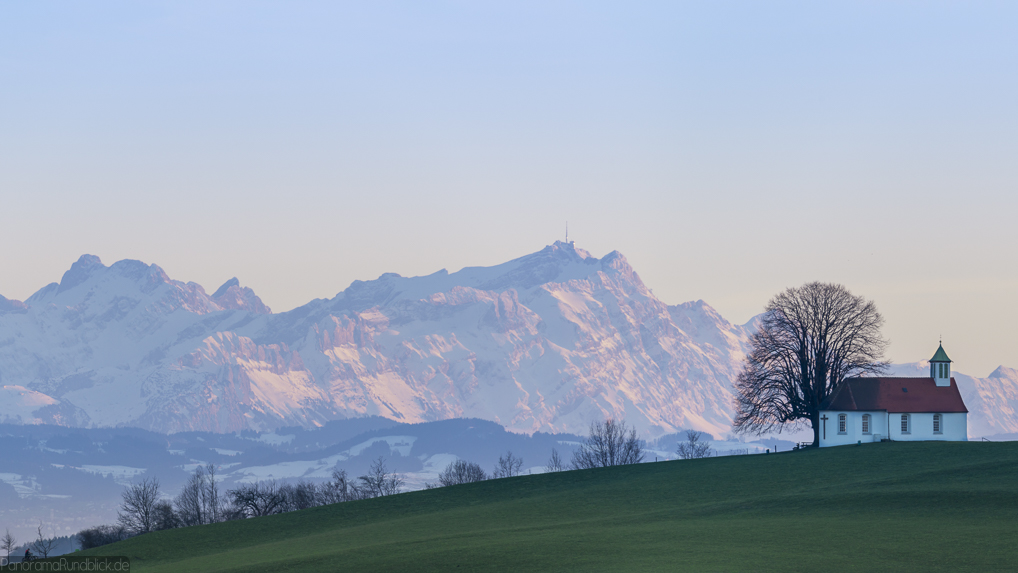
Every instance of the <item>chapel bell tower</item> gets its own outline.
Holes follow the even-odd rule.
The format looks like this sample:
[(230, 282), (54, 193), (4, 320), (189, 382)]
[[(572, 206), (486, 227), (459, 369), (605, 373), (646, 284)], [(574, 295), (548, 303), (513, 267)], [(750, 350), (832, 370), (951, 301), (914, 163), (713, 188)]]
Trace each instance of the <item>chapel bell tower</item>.
[(941, 344), (933, 357), (930, 359), (931, 377), (935, 380), (936, 386), (950, 386), (950, 381), (951, 377), (950, 368), (951, 361), (944, 350)]

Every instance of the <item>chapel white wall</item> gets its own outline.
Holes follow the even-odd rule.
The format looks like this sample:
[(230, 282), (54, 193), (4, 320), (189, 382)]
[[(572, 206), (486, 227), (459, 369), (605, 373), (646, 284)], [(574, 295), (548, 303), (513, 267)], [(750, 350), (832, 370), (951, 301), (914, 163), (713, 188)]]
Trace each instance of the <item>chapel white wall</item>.
[[(855, 412), (822, 411), (821, 416), (827, 415), (826, 439), (822, 428), (821, 435), (821, 447), (833, 446), (872, 442), (887, 437), (887, 420), (886, 413), (881, 411)], [(839, 434), (838, 429), (838, 414), (845, 414), (847, 418), (846, 434)], [(871, 418), (869, 433), (862, 433), (862, 419), (864, 414), (869, 414)]]
[[(942, 413), (942, 433), (933, 433), (933, 413), (909, 413), (909, 433), (901, 433), (901, 413), (869, 412), (852, 412), (822, 411), (820, 417), (827, 416), (826, 439), (821, 429), (821, 447), (834, 446), (873, 442), (888, 437), (895, 441), (967, 441), (967, 413)], [(865, 413), (871, 416), (870, 434), (862, 434), (862, 417)], [(847, 418), (847, 428), (843, 435), (838, 432), (838, 414), (845, 414)]]

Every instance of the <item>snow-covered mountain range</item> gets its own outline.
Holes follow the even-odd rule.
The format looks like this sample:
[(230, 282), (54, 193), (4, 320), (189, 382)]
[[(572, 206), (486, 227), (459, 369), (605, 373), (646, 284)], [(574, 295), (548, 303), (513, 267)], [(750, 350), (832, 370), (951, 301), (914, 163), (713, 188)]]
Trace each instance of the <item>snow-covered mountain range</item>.
[(0, 421), (85, 426), (135, 426), (163, 432), (190, 430), (229, 432), (245, 429), (267, 430), (284, 425), (312, 427), (331, 419), (375, 415), (411, 423), (469, 416), (494, 421), (516, 431), (584, 432), (591, 421), (609, 415), (624, 418), (648, 437), (692, 427), (720, 434), (729, 430), (731, 408), (730, 384), (742, 358), (748, 329), (727, 322), (702, 300), (671, 307), (656, 299), (618, 251), (599, 259), (569, 243), (557, 242), (540, 251), (500, 265), (408, 278), (388, 273), (370, 282), (357, 281), (331, 300), (318, 299), (289, 312), (272, 314), (256, 295), (233, 278), (210, 296), (200, 285), (172, 280), (157, 266), (126, 259), (107, 267), (92, 255), (82, 256), (59, 281), (41, 289), (23, 303), (0, 299)]
[[(288, 312), (273, 314), (252, 291), (233, 278), (210, 295), (199, 285), (172, 280), (157, 266), (127, 259), (105, 267), (96, 256), (84, 255), (56, 282), (41, 289), (23, 303), (0, 297), (0, 422), (57, 424), (84, 427), (134, 426), (161, 432), (269, 430), (283, 426), (317, 427), (330, 420), (375, 415), (407, 423), (470, 417), (493, 421), (515, 431), (584, 433), (590, 422), (609, 416), (623, 418), (648, 439), (689, 427), (721, 435), (729, 432), (732, 410), (731, 384), (739, 370), (754, 322), (733, 326), (702, 300), (669, 307), (655, 297), (618, 251), (597, 259), (571, 243), (557, 242), (540, 251), (500, 265), (411, 277), (388, 273), (372, 281), (356, 281), (333, 299), (318, 299)], [(970, 409), (970, 434), (1018, 433), (1018, 371), (1001, 368), (986, 380), (957, 375)]]

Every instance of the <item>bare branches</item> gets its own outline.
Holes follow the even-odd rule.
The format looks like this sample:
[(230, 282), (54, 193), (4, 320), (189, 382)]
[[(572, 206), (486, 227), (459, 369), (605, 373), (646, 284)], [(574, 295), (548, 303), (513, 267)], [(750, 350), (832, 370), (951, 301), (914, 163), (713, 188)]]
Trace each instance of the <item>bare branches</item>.
[(384, 458), (380, 457), (372, 464), (368, 474), (359, 478), (363, 485), (359, 489), (364, 497), (368, 498), (373, 497), (377, 497), (401, 493), (404, 481), (402, 476), (394, 472), (389, 473), (385, 464)]
[(35, 550), (38, 555), (43, 558), (47, 558), (54, 548), (57, 542), (56, 538), (48, 538), (44, 536), (42, 523), (40, 523), (37, 529), (37, 539), (32, 543), (31, 548)]
[(218, 485), (216, 481), (216, 467), (210, 463), (205, 466), (198, 466), (193, 474), (178, 496), (174, 500), (174, 505), (178, 519), (183, 526), (200, 525), (222, 521), (224, 510), (224, 504), (219, 494)]
[(545, 468), (545, 472), (556, 472), (563, 471), (565, 468), (564, 464), (556, 449), (552, 448), (552, 454)]
[(83, 550), (98, 547), (127, 539), (129, 535), (125, 528), (120, 525), (100, 525), (77, 532), (77, 537), (80, 545)]
[(154, 505), (155, 525), (155, 530), (159, 531), (176, 528), (182, 526), (173, 508), (172, 502), (165, 500), (160, 500)]
[(708, 434), (692, 430), (687, 430), (686, 434), (687, 438), (687, 442), (679, 442), (677, 452), (681, 459), (699, 459), (709, 457), (713, 454), (708, 441), (700, 441)]
[(243, 513), (244, 517), (259, 517), (282, 512), (284, 504), (284, 499), (274, 480), (242, 485), (237, 488), (227, 492), (235, 508)]
[(360, 498), (359, 493), (355, 485), (349, 479), (345, 470), (334, 469), (332, 473), (332, 479), (319, 487), (320, 496), (322, 505), (351, 501)]
[(142, 483), (129, 486), (122, 494), (122, 504), (118, 516), (118, 521), (126, 530), (135, 535), (151, 532), (157, 529), (157, 518), (156, 505), (159, 500), (159, 483), (157, 479), (149, 479), (145, 478)]
[(760, 434), (787, 423), (812, 425), (817, 436), (817, 418), (820, 405), (845, 378), (879, 374), (887, 368), (883, 356), (887, 343), (880, 334), (883, 319), (873, 302), (852, 294), (841, 285), (814, 282), (780, 293), (769, 302), (759, 330), (751, 338), (749, 356), (735, 383), (737, 411), (733, 426), (737, 430)]
[(519, 476), (523, 462), (522, 458), (516, 457), (511, 451), (507, 451), (505, 455), (500, 457), (492, 473), (492, 479), (497, 479), (501, 478)]
[(624, 422), (617, 422), (610, 418), (603, 422), (591, 423), (589, 436), (575, 453), (571, 464), (574, 469), (585, 469), (599, 467), (605, 467), (638, 463), (643, 460), (642, 441), (637, 438), (635, 429), (628, 430)]
[[(274, 480), (241, 485), (220, 495), (215, 466), (209, 464), (197, 467), (172, 504), (166, 500), (158, 500), (158, 481), (146, 480), (125, 490), (118, 524), (97, 526), (80, 531), (77, 535), (83, 549), (106, 545), (146, 532), (284, 513), (335, 503), (364, 499), (400, 493), (404, 482), (401, 474), (387, 471), (384, 458), (379, 457), (372, 465), (369, 474), (352, 481), (344, 470), (334, 469), (331, 480), (321, 484), (302, 479), (294, 483), (277, 484)], [(40, 524), (40, 539), (33, 547), (34, 552), (45, 553), (50, 549), (36, 546), (42, 541)], [(483, 480), (484, 473), (476, 464), (468, 464), (479, 473)], [(17, 543), (11, 536), (12, 547)]]
[(301, 479), (295, 484), (291, 484), (287, 483), (280, 487), (278, 493), (281, 500), (281, 512), (286, 512), (302, 510), (321, 505), (319, 498), (319, 489), (317, 485), (306, 480)]
[(488, 478), (484, 471), (478, 464), (469, 462), (465, 460), (457, 460), (448, 466), (438, 476), (440, 486), (448, 486), (483, 481)]
[(7, 528), (4, 537), (0, 537), (0, 549), (3, 549), (7, 554), (8, 559), (11, 553), (18, 544), (17, 540), (11, 533)]

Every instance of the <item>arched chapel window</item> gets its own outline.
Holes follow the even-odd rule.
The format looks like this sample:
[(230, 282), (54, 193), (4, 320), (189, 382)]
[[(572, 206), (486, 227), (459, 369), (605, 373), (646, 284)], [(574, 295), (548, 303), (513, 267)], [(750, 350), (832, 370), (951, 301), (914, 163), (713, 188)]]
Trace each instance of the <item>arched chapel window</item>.
[(933, 419), (933, 431), (936, 435), (942, 433), (942, 414), (934, 414)]
[(843, 434), (847, 433), (847, 414), (839, 414), (838, 419), (838, 433)]
[(869, 414), (865, 414), (862, 418), (862, 430), (863, 434), (870, 434), (870, 426), (871, 418)]
[(909, 433), (909, 416), (906, 414), (901, 414), (901, 433), (905, 434)]

